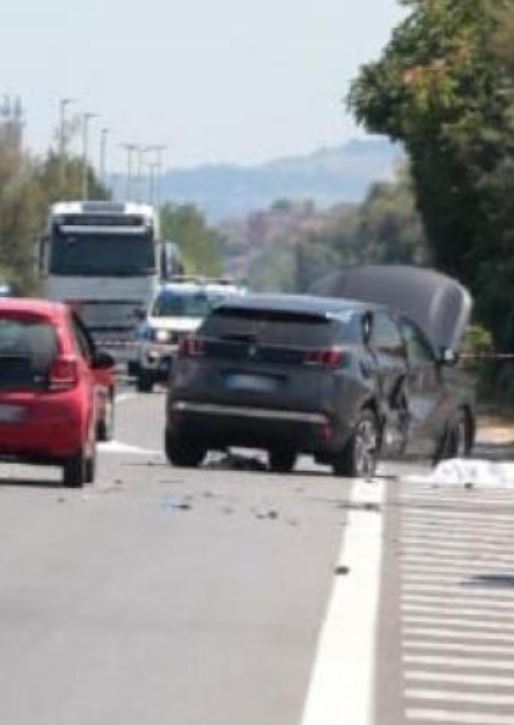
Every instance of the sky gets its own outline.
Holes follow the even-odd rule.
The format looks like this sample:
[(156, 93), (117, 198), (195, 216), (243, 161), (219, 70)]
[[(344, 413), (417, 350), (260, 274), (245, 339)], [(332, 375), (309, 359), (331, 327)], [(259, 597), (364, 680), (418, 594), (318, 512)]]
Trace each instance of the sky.
[[(169, 167), (185, 167), (208, 163), (254, 164), (281, 157), (309, 153), (323, 146), (332, 146), (363, 135), (346, 111), (342, 100), (360, 65), (377, 57), (404, 12), (395, 0), (148, 0), (136, 3), (129, 0), (16, 0), (3, 7), (0, 31), (0, 94), (21, 94), (26, 110), (26, 146), (40, 153), (49, 148), (58, 126), (60, 99), (70, 97), (77, 99), (68, 112), (100, 114), (90, 122), (89, 146), (93, 163), (98, 159), (101, 128), (109, 128), (106, 165), (112, 170), (123, 170), (125, 162), (124, 142), (166, 145), (165, 164)], [(74, 151), (82, 150), (79, 135), (73, 141)]]

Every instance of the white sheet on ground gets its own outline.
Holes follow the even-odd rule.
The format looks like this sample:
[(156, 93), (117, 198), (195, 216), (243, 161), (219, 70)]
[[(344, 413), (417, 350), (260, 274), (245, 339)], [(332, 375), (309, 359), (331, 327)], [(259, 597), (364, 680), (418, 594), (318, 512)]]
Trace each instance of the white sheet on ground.
[(427, 483), (443, 485), (448, 484), (454, 484), (470, 485), (477, 487), (514, 488), (514, 463), (498, 462), (476, 459), (450, 459), (440, 462), (429, 474), (407, 476), (406, 480), (413, 482)]

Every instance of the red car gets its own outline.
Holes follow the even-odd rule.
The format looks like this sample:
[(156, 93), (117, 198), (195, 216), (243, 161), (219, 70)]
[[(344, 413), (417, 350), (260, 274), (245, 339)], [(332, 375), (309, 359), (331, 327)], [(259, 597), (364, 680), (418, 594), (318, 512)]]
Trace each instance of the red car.
[(96, 439), (109, 437), (112, 423), (114, 394), (114, 362), (110, 355), (96, 350), (85, 328), (78, 317), (64, 304), (34, 299), (1, 299), (0, 304), (0, 459), (62, 466), (64, 486), (80, 487), (85, 483), (93, 481), (95, 472)]

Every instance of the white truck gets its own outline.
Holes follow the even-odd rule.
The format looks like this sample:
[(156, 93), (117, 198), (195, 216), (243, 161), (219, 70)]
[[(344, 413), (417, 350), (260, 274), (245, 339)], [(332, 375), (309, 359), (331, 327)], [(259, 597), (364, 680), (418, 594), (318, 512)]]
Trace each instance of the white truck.
[(45, 296), (49, 299), (68, 302), (78, 311), (96, 341), (104, 348), (110, 350), (118, 362), (127, 363), (130, 371), (136, 361), (137, 351), (135, 344), (137, 329), (161, 282), (172, 277), (177, 270), (179, 258), (175, 245), (161, 241), (158, 212), (150, 205), (104, 201), (67, 201), (54, 203), (49, 210), (47, 227), (40, 246), (40, 272)]

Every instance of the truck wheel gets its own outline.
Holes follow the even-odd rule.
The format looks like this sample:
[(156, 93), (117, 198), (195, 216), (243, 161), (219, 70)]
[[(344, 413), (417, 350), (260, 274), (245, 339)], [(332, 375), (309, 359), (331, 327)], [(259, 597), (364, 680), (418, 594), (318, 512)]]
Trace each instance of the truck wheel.
[(147, 393), (152, 392), (154, 382), (152, 376), (148, 373), (142, 370), (140, 370), (137, 377), (136, 383), (136, 387), (139, 392)]
[(359, 417), (351, 437), (341, 451), (337, 453), (333, 460), (332, 466), (334, 475), (348, 478), (359, 477), (372, 478), (375, 473), (379, 449), (380, 432), (377, 419), (371, 410), (364, 410)]
[(171, 429), (166, 429), (165, 434), (165, 453), (168, 460), (171, 464), (178, 467), (195, 468), (199, 466), (205, 458), (206, 450), (194, 444), (182, 435), (176, 433), (172, 433)]

